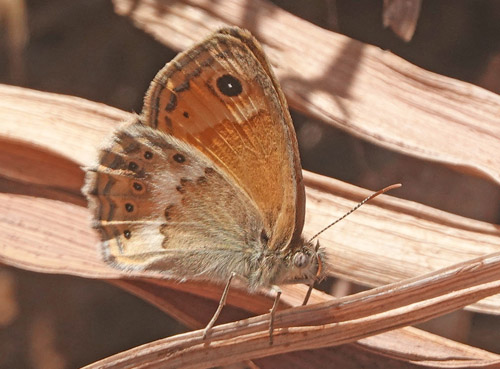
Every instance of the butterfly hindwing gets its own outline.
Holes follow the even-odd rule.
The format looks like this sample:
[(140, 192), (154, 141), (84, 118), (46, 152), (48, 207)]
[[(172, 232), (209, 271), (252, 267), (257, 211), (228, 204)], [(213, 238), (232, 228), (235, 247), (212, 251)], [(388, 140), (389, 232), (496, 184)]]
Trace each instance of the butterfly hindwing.
[[(203, 155), (192, 151), (189, 146), (174, 138), (144, 125), (137, 118), (135, 122), (124, 126), (116, 132), (113, 141), (106, 147), (102, 149), (98, 166), (88, 169), (86, 191), (94, 217), (94, 226), (101, 234), (103, 252), (108, 262), (125, 269), (145, 269), (161, 271), (176, 276), (191, 277), (195, 274), (216, 274), (221, 279), (226, 278), (227, 271), (220, 266), (236, 262), (233, 254), (242, 254), (257, 246), (263, 225), (257, 211), (246, 194), (231, 184), (227, 177)], [(217, 255), (219, 261), (214, 263), (208, 256)]]

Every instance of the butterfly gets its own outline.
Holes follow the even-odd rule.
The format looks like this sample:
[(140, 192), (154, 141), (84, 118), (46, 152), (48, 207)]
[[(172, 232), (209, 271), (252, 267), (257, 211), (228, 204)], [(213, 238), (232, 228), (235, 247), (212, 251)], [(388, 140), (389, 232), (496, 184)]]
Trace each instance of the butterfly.
[[(178, 55), (157, 73), (147, 92), (142, 113), (120, 127), (100, 151), (97, 164), (87, 169), (84, 189), (93, 217), (93, 225), (100, 233), (102, 254), (105, 261), (117, 268), (127, 271), (156, 271), (166, 278), (180, 280), (199, 279), (226, 284), (226, 292), (233, 275), (245, 281), (250, 293), (262, 287), (272, 287), (287, 283), (312, 282), (322, 275), (323, 251), (302, 237), (305, 213), (305, 192), (296, 136), (283, 92), (260, 45), (249, 32), (235, 27), (220, 29), (200, 43)], [(271, 320), (279, 297), (279, 292), (271, 316)]]

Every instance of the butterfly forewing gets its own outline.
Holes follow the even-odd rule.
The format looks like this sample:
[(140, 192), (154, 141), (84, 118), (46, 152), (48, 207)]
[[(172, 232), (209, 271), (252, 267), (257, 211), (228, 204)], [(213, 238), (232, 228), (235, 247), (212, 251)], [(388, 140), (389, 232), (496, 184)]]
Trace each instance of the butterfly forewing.
[(296, 140), (286, 103), (268, 63), (258, 44), (248, 32), (231, 28), (220, 31), (186, 52), (179, 55), (156, 75), (146, 97), (143, 115), (145, 124), (174, 136), (204, 153), (211, 161), (232, 179), (254, 203), (263, 221), (262, 237), (269, 248), (280, 249), (288, 247), (301, 234), (304, 217), (304, 192)]

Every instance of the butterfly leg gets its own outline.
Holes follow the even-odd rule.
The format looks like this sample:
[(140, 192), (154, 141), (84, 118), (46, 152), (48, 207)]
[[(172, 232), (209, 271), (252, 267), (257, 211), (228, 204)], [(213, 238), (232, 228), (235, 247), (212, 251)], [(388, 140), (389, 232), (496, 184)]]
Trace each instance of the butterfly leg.
[(303, 306), (306, 305), (309, 299), (311, 294), (314, 287), (314, 281), (310, 283), (309, 287), (302, 304)]
[(225, 304), (226, 300), (229, 290), (230, 285), (232, 280), (235, 275), (234, 271), (230, 276), (227, 282), (220, 300), (219, 305), (217, 309), (212, 318), (205, 328), (203, 334), (203, 339), (206, 339), (210, 331), (215, 323), (221, 312)]
[(273, 343), (273, 339), (274, 323), (275, 315), (282, 292), (282, 291), (279, 287), (275, 285), (271, 287), (271, 290), (276, 292), (276, 296), (272, 307), (270, 311), (269, 333), (270, 345), (274, 344)]
[(318, 240), (315, 247), (315, 248), (317, 260), (317, 269), (316, 278), (311, 281), (309, 285), (309, 287), (303, 302), (302, 305), (306, 305), (309, 299), (311, 294), (314, 287), (315, 281), (320, 278), (321, 278), (322, 270), (322, 264), (320, 256), (319, 257), (318, 252), (320, 245)]

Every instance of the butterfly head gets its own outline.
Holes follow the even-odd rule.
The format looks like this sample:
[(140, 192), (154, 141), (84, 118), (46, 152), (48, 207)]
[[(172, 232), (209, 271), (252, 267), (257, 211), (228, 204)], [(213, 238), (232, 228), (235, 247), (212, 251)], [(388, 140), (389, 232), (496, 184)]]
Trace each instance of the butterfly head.
[(274, 285), (300, 283), (310, 283), (323, 277), (323, 268), (324, 252), (319, 248), (319, 243), (306, 242), (301, 238), (295, 247), (289, 247), (284, 250), (276, 252), (267, 252), (259, 258), (256, 267), (250, 275), (249, 281), (251, 289), (264, 285)]
[(288, 261), (287, 263), (287, 271), (283, 274), (283, 283), (293, 283), (301, 281), (308, 282), (320, 279), (322, 277), (323, 267), (323, 260), (324, 256), (323, 252), (319, 247), (319, 242), (314, 243), (312, 242), (305, 242), (302, 238), (301, 242), (302, 246), (291, 250), (287, 256)]

